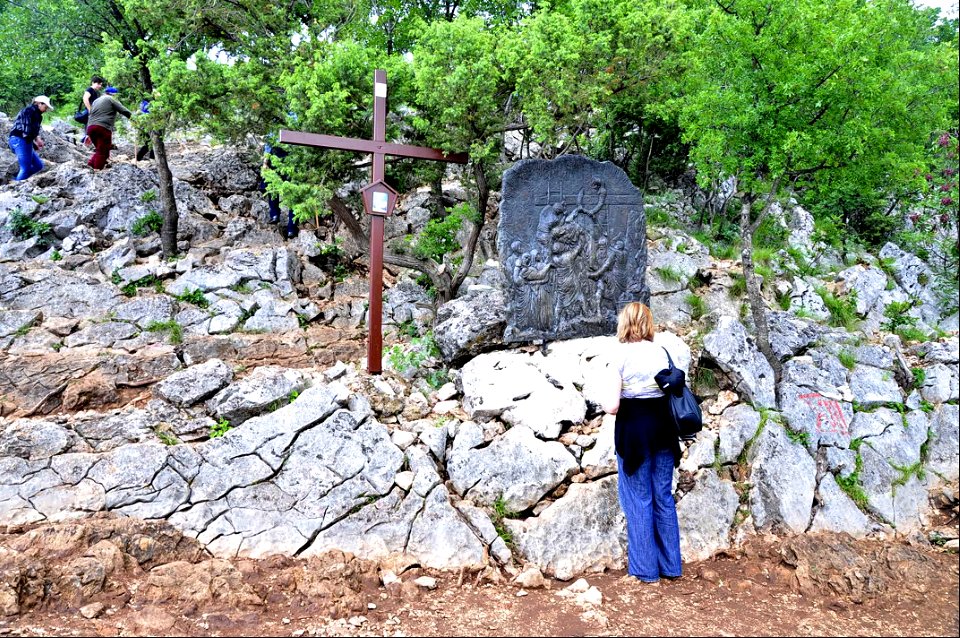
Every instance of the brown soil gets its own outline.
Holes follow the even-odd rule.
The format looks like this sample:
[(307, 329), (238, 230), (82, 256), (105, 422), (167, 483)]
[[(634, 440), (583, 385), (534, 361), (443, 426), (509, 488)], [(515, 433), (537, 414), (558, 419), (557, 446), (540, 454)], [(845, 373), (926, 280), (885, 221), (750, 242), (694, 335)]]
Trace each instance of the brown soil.
[[(687, 563), (684, 578), (650, 586), (616, 572), (586, 576), (603, 594), (603, 603), (595, 607), (560, 594), (570, 584), (552, 580), (546, 589), (521, 590), (493, 571), (430, 573), (439, 583), (435, 591), (418, 587), (412, 580), (427, 573), (415, 565), (401, 572), (402, 584), (380, 585), (380, 566), (335, 552), (319, 558), (217, 561), (205, 555), (198, 545), (166, 525), (104, 518), (81, 522), (25, 527), (0, 536), (0, 589), (16, 590), (22, 613), (0, 619), (0, 635), (221, 635), (309, 636), (313, 635), (440, 636), (463, 635), (842, 635), (958, 635), (958, 556), (928, 545), (899, 542), (856, 541), (846, 535), (808, 535), (785, 540), (756, 539), (743, 548), (700, 563)], [(107, 568), (101, 586), (91, 582), (99, 573), (97, 564)]]

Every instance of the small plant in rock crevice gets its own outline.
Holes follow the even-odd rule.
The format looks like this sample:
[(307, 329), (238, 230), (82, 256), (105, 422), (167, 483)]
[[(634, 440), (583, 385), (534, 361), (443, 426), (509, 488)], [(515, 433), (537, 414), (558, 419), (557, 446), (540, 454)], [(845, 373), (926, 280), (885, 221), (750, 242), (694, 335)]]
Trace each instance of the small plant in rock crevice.
[(842, 350), (837, 356), (840, 362), (845, 368), (849, 370), (853, 370), (856, 365), (856, 358), (854, 354), (848, 350)]
[(144, 236), (152, 232), (159, 233), (163, 225), (163, 217), (156, 210), (150, 210), (147, 214), (136, 219), (131, 226), (131, 233), (137, 236)]
[(229, 420), (225, 418), (221, 418), (210, 430), (209, 435), (211, 439), (224, 436), (227, 432), (233, 428)]
[(20, 240), (25, 240), (37, 236), (39, 245), (45, 245), (49, 242), (48, 235), (52, 232), (52, 228), (51, 224), (34, 220), (27, 214), (22, 213), (19, 208), (15, 208), (11, 213), (8, 219), (7, 226), (15, 237)]
[(706, 314), (708, 310), (706, 302), (702, 297), (694, 293), (690, 293), (684, 298), (691, 310), (691, 318), (695, 321), (701, 318)]
[(498, 535), (507, 545), (512, 547), (513, 543), (513, 538), (511, 533), (504, 523), (504, 519), (509, 518), (514, 518), (518, 515), (509, 509), (503, 496), (501, 495), (492, 503), (492, 514), (491, 519)]
[(912, 367), (911, 371), (913, 379), (913, 388), (919, 388), (923, 386), (926, 380), (926, 370), (922, 368), (916, 367)]
[(175, 320), (170, 320), (162, 322), (158, 321), (153, 321), (148, 324), (145, 329), (149, 332), (160, 332), (169, 333), (170, 344), (180, 344), (183, 340), (182, 326)]
[(431, 359), (439, 358), (441, 354), (432, 332), (428, 332), (424, 336), (412, 339), (408, 345), (396, 344), (384, 350), (391, 367), (402, 375), (418, 370)]
[(157, 429), (155, 433), (160, 441), (165, 445), (170, 446), (178, 445), (180, 442), (174, 435), (164, 430)]
[(655, 268), (654, 270), (664, 282), (671, 283), (683, 283), (685, 278), (683, 272), (673, 266), (668, 265)]
[(175, 296), (175, 298), (179, 301), (190, 303), (204, 309), (210, 306), (209, 302), (205, 297), (203, 291), (198, 288), (197, 289), (189, 290)]

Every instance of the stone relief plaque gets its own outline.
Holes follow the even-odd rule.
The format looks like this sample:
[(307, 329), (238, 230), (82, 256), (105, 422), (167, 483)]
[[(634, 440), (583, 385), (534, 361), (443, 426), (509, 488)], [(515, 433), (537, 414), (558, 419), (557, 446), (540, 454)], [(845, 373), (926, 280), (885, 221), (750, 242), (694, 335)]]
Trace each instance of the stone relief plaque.
[(618, 310), (629, 301), (650, 302), (645, 276), (646, 262), (645, 219), (641, 193), (622, 170), (608, 162), (598, 162), (581, 156), (569, 155), (552, 160), (523, 160), (504, 173), (497, 245), (505, 282), (508, 313), (505, 341), (555, 340), (615, 333)]

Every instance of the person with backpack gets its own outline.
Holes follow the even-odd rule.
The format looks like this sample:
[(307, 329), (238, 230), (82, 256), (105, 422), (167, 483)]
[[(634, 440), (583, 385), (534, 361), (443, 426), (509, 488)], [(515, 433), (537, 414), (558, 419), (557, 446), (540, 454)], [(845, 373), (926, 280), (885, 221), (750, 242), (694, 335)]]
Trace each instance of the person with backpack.
[(44, 165), (37, 152), (44, 147), (44, 141), (40, 136), (43, 113), (54, 110), (48, 96), (40, 95), (18, 113), (8, 138), (8, 145), (17, 158), (19, 169), (15, 181), (22, 181), (39, 172), (43, 169)]
[(117, 115), (121, 114), (129, 119), (133, 115), (130, 111), (112, 96), (118, 92), (110, 86), (104, 94), (93, 102), (88, 122), (87, 132), (95, 147), (95, 151), (88, 161), (88, 165), (97, 170), (102, 169), (106, 166), (113, 144), (112, 139)]
[(608, 363), (601, 404), (605, 412), (616, 415), (614, 438), (618, 464), (618, 494), (627, 522), (628, 575), (652, 584), (662, 578), (679, 578), (682, 572), (678, 519), (672, 489), (673, 470), (679, 465), (681, 450), (677, 431), (667, 398), (654, 378), (669, 365), (667, 350), (654, 342), (655, 329), (651, 310), (642, 303), (630, 302), (618, 314), (617, 336), (619, 342)]
[[(90, 111), (95, 100), (100, 97), (100, 92), (107, 80), (98, 75), (94, 75), (91, 79), (91, 85), (83, 92), (81, 103), (82, 109), (74, 115), (74, 119), (81, 124), (87, 125)], [(89, 146), (90, 140), (85, 131), (81, 142)]]

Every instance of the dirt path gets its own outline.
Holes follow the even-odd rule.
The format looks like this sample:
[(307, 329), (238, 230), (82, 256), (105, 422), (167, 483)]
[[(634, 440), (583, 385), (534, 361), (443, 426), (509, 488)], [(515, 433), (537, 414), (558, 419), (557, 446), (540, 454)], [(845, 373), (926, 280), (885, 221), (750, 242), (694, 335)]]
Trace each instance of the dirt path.
[[(339, 581), (335, 578), (307, 597), (290, 584), (307, 571), (329, 571), (331, 566), (294, 559), (233, 562), (264, 602), (251, 604), (184, 603), (177, 593), (144, 602), (141, 594), (148, 592), (147, 573), (114, 589), (124, 595), (102, 596), (103, 614), (87, 620), (80, 611), (53, 600), (21, 615), (0, 620), (0, 635), (111, 635), (312, 636), (317, 635), (416, 636), (755, 635), (788, 636), (836, 635), (957, 636), (959, 568), (958, 556), (930, 547), (915, 547), (900, 543), (812, 541), (802, 540), (761, 545), (700, 563), (687, 564), (684, 578), (648, 586), (617, 572), (588, 576), (586, 580), (603, 595), (599, 606), (581, 602), (565, 590), (571, 583), (548, 581), (548, 589), (523, 590), (506, 582), (485, 582), (479, 574), (431, 573), (438, 583), (433, 591), (413, 584), (413, 580), (428, 573), (417, 568), (402, 574), (404, 585), (384, 588), (370, 570), (364, 575), (348, 562)], [(848, 570), (830, 569), (841, 555)], [(185, 581), (174, 586), (191, 588)]]

